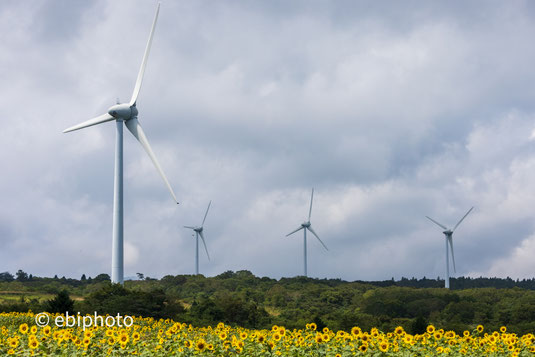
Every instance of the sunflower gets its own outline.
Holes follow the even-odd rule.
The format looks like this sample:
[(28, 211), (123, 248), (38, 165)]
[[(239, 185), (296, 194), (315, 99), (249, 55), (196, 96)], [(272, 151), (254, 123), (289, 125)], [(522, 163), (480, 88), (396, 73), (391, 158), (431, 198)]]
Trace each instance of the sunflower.
[(432, 325), (427, 326), (427, 329), (426, 329), (429, 334), (433, 334), (435, 331), (435, 327)]
[(500, 328), (500, 332), (503, 333), (504, 333), (508, 330), (507, 329), (505, 326), (501, 326)]
[(19, 328), (20, 333), (25, 334), (28, 332), (28, 328), (29, 329), (27, 324), (25, 323), (24, 323), (20, 325)]
[(240, 335), (240, 338), (243, 340), (245, 340), (248, 336), (246, 332), (242, 332)]
[(314, 330), (314, 332), (317, 328), (317, 327), (316, 323), (312, 322), (314, 323), (310, 323), (310, 329)]
[(402, 335), (404, 331), (403, 327), (399, 326), (395, 328), (395, 333), (398, 335)]
[(364, 345), (359, 346), (359, 350), (364, 353), (367, 351), (368, 347), (366, 344), (362, 344)]
[(383, 352), (387, 352), (389, 348), (389, 343), (385, 341), (384, 341), (379, 344), (379, 349)]
[(43, 331), (44, 335), (49, 336), (51, 332), (51, 327), (49, 326), (45, 326), (43, 329)]
[(129, 341), (129, 337), (127, 333), (122, 333), (118, 338), (119, 343), (124, 344), (125, 344)]
[(484, 329), (485, 328), (481, 325), (478, 325), (476, 328), (476, 329), (478, 333), (482, 333)]
[(32, 334), (36, 334), (37, 332), (37, 328), (36, 326), (32, 326), (30, 329), (30, 331)]
[(263, 335), (259, 335), (257, 338), (257, 340), (260, 344), (261, 343), (265, 342), (265, 337)]
[(30, 348), (31, 349), (35, 349), (39, 346), (39, 342), (35, 339), (31, 339), (28, 344), (28, 345)]
[(279, 341), (281, 339), (281, 335), (277, 332), (272, 335), (274, 336), (272, 336), (275, 341)]
[(315, 338), (316, 343), (322, 343), (323, 341), (323, 334), (319, 333), (318, 333)]
[(220, 340), (224, 341), (227, 337), (227, 333), (225, 332), (221, 332), (219, 335)]
[(201, 339), (197, 341), (195, 345), (196, 350), (202, 352), (204, 351), (206, 347), (206, 343), (204, 339)]

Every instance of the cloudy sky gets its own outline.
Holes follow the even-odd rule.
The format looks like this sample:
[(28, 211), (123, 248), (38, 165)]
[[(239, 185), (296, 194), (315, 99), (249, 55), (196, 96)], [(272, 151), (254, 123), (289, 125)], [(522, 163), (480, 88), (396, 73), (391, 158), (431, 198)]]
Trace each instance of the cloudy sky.
[[(200, 224), (209, 200), (213, 203), (204, 228), (212, 260), (200, 255), (200, 271), (210, 277), (228, 270), (250, 270), (256, 275), (276, 278), (303, 274), (302, 233), (284, 238), (307, 218), (311, 187), (315, 188), (312, 226), (329, 248), (326, 252), (315, 238), (308, 241), (310, 276), (357, 280), (445, 276), (444, 239), (440, 229), (425, 218), (425, 214), (451, 227), (474, 205), (475, 209), (453, 235), (458, 275), (524, 278), (535, 276), (535, 49), (535, 4), (528, 1), (377, 2), (373, 1), (163, 1), (139, 101), (139, 119), (181, 204), (176, 206), (141, 145), (125, 130), (125, 276), (141, 272), (151, 277), (194, 272), (194, 238), (183, 226)], [(61, 130), (103, 113), (119, 99), (129, 101), (156, 7), (156, 1), (6, 1), (0, 2), (0, 167), (0, 271), (24, 270), (35, 275), (76, 277), (110, 272), (115, 127), (112, 122), (66, 134)]]

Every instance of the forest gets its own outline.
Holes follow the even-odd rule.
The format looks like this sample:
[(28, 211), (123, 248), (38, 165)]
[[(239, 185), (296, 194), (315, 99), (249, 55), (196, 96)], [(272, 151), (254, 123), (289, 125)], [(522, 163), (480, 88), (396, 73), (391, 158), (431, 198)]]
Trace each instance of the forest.
[(535, 279), (520, 280), (493, 278), (452, 278), (450, 291), (443, 288), (443, 279), (407, 279), (370, 282), (359, 281), (349, 282), (338, 279), (319, 279), (300, 277), (275, 279), (255, 276), (249, 271), (228, 271), (214, 277), (205, 277), (201, 275), (169, 275), (157, 280), (138, 274), (138, 280), (127, 280), (123, 286), (111, 283), (108, 274), (101, 274), (93, 278), (84, 275), (79, 279), (35, 277), (20, 270), (15, 275), (5, 272), (0, 274), (0, 312), (27, 311), (69, 312), (114, 314), (172, 319), (198, 326), (214, 325), (219, 322), (249, 328), (270, 328), (273, 324), (302, 329), (307, 323), (314, 322), (320, 327), (349, 331), (354, 325), (366, 329), (377, 327), (384, 331), (392, 331), (397, 325), (413, 333), (421, 333), (428, 324), (461, 333), (465, 330), (473, 330), (478, 323), (493, 331), (507, 325), (508, 331), (522, 334), (535, 332)]

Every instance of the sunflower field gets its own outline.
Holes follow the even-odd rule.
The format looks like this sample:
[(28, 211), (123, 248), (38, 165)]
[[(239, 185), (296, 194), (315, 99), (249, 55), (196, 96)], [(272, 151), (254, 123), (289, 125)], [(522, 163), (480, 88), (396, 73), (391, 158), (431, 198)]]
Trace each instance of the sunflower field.
[(253, 330), (230, 326), (220, 323), (215, 326), (197, 327), (169, 320), (135, 317), (129, 327), (99, 325), (85, 328), (81, 326), (68, 328), (54, 326), (55, 318), (62, 315), (47, 315), (52, 323), (41, 327), (36, 326), (36, 314), (30, 313), (0, 313), (0, 355), (33, 356), (43, 355), (66, 356), (99, 356), (103, 355), (118, 356), (134, 355), (151, 356), (350, 356), (535, 356), (535, 336), (531, 333), (521, 336), (508, 332), (504, 325), (499, 331), (487, 332), (481, 324), (472, 331), (466, 331), (461, 335), (429, 326), (424, 334), (411, 335), (400, 327), (386, 333), (374, 328), (369, 331), (363, 331), (357, 326), (348, 331), (331, 331), (327, 327), (319, 331), (314, 323), (307, 324), (304, 329), (289, 330), (281, 326), (274, 326), (269, 330)]

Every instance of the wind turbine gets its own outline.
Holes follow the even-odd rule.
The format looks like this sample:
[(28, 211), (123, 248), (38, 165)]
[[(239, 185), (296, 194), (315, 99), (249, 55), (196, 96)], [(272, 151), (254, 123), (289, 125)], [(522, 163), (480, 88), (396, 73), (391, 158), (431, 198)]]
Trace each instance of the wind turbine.
[(156, 158), (144, 132), (138, 120), (137, 100), (140, 90), (147, 61), (160, 8), (159, 2), (158, 4), (152, 27), (134, 89), (131, 99), (129, 103), (118, 103), (109, 108), (107, 113), (68, 128), (62, 132), (66, 133), (110, 121), (115, 120), (116, 124), (115, 162), (114, 177), (113, 227), (112, 250), (112, 282), (123, 284), (124, 280), (123, 237), (123, 122), (133, 135), (140, 143), (149, 156), (166, 185), (174, 200), (178, 204), (176, 197), (165, 175)]
[(468, 211), (460, 220), (454, 227), (453, 229), (449, 229), (445, 226), (438, 222), (427, 216), (426, 217), (431, 221), (439, 226), (444, 230), (443, 232), (445, 236), (446, 260), (446, 271), (445, 288), (450, 289), (449, 260), (448, 247), (448, 243), (451, 250), (452, 259), (454, 271), (456, 273), (454, 254), (452, 238), (453, 233), (456, 229), (466, 217), (473, 209), (475, 207), (471, 207)]
[(303, 229), (304, 235), (304, 276), (307, 277), (307, 230), (309, 230), (318, 240), (323, 246), (327, 250), (328, 250), (327, 246), (324, 244), (314, 230), (312, 229), (310, 220), (311, 216), (312, 207), (314, 191), (313, 187), (312, 190), (310, 205), (308, 220), (306, 222), (302, 223), (300, 227), (286, 235), (287, 237)]
[(199, 273), (199, 235), (201, 238), (209, 261), (211, 259), (210, 258), (205, 241), (203, 233), (203, 226), (207, 216), (211, 203), (211, 201), (210, 201), (205, 214), (202, 222), (200, 226), (195, 227), (193, 226), (184, 226), (184, 228), (192, 229), (195, 233), (196, 241), (196, 250), (195, 269), (196, 267), (195, 274), (198, 275)]

